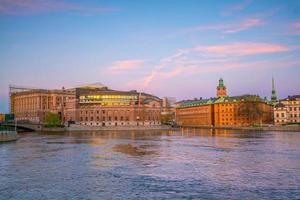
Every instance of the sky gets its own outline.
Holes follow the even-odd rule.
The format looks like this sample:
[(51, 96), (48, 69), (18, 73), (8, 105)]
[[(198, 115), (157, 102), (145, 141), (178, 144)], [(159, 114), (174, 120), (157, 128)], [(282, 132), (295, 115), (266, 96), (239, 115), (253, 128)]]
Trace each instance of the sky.
[(150, 93), (160, 97), (175, 97), (179, 100), (185, 99), (214, 97), (219, 77), (223, 78), (229, 95), (255, 94), (270, 98), (272, 77), (274, 77), (277, 96), (281, 98), (300, 93), (300, 0), (245, 0), (241, 1), (201, 0), (135, 0), (110, 1), (92, 0), (0, 0), (0, 112), (8, 112), (8, 90), (9, 84), (49, 89), (74, 87), (85, 84), (100, 82), (112, 89), (121, 90), (136, 90)]

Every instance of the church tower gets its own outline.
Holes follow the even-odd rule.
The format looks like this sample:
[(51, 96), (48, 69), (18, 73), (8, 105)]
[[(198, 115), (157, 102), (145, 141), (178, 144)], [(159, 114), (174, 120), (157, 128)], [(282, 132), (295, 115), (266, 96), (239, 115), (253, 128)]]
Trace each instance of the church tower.
[(226, 86), (225, 88), (225, 86), (222, 78), (220, 78), (219, 81), (219, 85), (217, 87), (216, 93), (218, 98), (221, 97), (227, 96)]
[(274, 79), (272, 76), (272, 88), (271, 101), (272, 103), (276, 103), (277, 102), (277, 98), (275, 88)]

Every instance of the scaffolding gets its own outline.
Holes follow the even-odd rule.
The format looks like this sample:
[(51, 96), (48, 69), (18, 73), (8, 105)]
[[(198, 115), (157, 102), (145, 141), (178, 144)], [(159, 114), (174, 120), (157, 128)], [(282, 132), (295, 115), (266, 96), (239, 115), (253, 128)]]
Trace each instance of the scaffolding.
[(13, 113), (13, 106), (12, 95), (20, 92), (30, 91), (35, 90), (40, 90), (37, 88), (31, 87), (19, 86), (10, 84), (9, 87), (9, 110), (12, 115)]

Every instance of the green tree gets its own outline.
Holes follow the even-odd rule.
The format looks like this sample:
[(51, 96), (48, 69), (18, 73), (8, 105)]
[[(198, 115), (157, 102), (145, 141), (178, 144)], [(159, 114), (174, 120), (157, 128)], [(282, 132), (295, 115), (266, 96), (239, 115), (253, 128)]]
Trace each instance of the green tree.
[(262, 122), (263, 111), (258, 100), (243, 100), (238, 108), (237, 112), (240, 117), (247, 117), (251, 123), (251, 125), (253, 125), (259, 120), (260, 125)]
[(55, 113), (49, 112), (47, 112), (45, 118), (45, 122), (47, 127), (57, 127), (61, 126), (61, 121), (59, 115)]

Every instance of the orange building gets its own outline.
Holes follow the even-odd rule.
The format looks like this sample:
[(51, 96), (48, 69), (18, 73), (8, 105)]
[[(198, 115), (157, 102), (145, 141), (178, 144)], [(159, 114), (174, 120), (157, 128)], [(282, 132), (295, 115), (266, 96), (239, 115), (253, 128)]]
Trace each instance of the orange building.
[(244, 96), (226, 97), (221, 97), (217, 99), (214, 103), (214, 122), (215, 126), (249, 126), (255, 124), (271, 124), (273, 120), (272, 121), (273, 106), (265, 100), (261, 99), (259, 96), (253, 95), (242, 95)]
[(214, 108), (213, 103), (214, 99), (207, 99), (205, 100), (198, 100), (185, 103), (176, 108), (176, 121), (179, 126), (195, 126), (199, 125), (204, 126), (214, 126)]
[(256, 124), (271, 124), (273, 121), (273, 108), (272, 104), (265, 99), (263, 99), (256, 95), (251, 95), (235, 96), (231, 97), (227, 96), (227, 92), (222, 79), (220, 79), (219, 84), (216, 90), (217, 98), (184, 101), (177, 106), (176, 111), (176, 121), (179, 126), (218, 126), (216, 127), (225, 126), (248, 126)]

